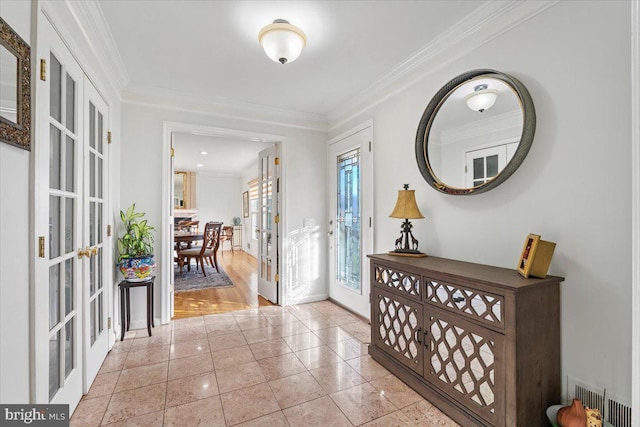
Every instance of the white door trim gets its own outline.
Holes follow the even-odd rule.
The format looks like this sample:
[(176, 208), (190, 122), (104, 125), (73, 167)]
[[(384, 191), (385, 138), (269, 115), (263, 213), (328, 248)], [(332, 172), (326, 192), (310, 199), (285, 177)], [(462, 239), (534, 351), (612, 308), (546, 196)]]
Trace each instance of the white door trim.
[[(171, 136), (173, 132), (184, 132), (209, 136), (238, 138), (253, 141), (280, 143), (285, 140), (285, 136), (265, 133), (245, 131), (240, 130), (169, 121), (163, 121), (162, 164), (162, 175), (161, 179), (162, 191), (162, 220), (160, 229), (161, 253), (161, 263), (159, 295), (160, 311), (159, 323), (164, 324), (169, 323), (171, 319), (171, 302), (173, 279), (172, 273), (173, 265), (173, 253), (171, 249), (173, 240), (173, 231), (172, 202), (170, 198), (170, 187), (172, 183), (171, 166)], [(284, 200), (284, 191), (281, 191), (281, 196)], [(285, 168), (281, 167), (281, 177)]]

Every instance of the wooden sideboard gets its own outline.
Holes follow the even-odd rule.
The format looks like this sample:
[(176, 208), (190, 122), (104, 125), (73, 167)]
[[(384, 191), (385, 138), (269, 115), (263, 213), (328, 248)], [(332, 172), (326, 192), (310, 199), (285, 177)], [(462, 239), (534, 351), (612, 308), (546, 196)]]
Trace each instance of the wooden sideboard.
[(548, 276), (544, 279), (524, 278), (513, 270), (434, 257), (413, 258), (383, 255), (369, 255), (371, 272), (371, 342), (369, 352), (373, 358), (463, 426), (547, 426), (548, 422), (545, 411), (548, 406), (559, 403), (561, 397), (559, 284), (564, 278)]

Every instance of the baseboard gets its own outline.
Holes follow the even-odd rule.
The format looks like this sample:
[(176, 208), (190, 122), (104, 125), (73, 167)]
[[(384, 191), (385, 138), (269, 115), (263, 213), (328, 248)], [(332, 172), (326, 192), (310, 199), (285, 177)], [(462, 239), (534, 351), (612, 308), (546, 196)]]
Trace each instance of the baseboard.
[(282, 304), (286, 306), (291, 305), (302, 304), (316, 302), (323, 301), (328, 299), (328, 294), (324, 293), (322, 294), (306, 295), (302, 297), (298, 298), (289, 298)]

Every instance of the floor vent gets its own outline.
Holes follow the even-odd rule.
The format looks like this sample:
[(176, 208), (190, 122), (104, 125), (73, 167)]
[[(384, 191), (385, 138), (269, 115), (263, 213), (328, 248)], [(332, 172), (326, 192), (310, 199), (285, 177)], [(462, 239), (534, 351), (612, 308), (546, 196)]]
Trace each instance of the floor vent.
[(604, 413), (604, 419), (615, 427), (631, 427), (631, 407), (625, 403), (621, 403), (621, 399), (615, 397), (607, 394), (606, 390), (585, 384), (569, 377), (567, 383), (568, 396), (570, 401), (574, 398), (580, 399), (584, 405), (593, 408), (598, 408), (603, 415)]

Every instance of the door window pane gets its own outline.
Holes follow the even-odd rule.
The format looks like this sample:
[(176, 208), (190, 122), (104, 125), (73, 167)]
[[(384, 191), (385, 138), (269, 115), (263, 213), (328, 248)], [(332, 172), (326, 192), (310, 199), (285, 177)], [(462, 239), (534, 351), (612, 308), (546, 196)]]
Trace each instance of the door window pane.
[(96, 171), (95, 164), (96, 163), (95, 158), (96, 156), (94, 152), (90, 152), (89, 155), (90, 162), (89, 163), (89, 193), (90, 197), (94, 197), (96, 196), (95, 185), (95, 169)]
[(103, 305), (104, 303), (103, 298), (104, 294), (100, 293), (98, 296), (98, 322), (97, 320), (98, 326), (98, 336), (104, 330), (103, 317)]
[(495, 177), (498, 173), (498, 155), (493, 155), (486, 157), (486, 159), (487, 178)]
[(62, 72), (62, 66), (55, 56), (51, 54), (50, 64), (51, 62), (50, 70), (51, 68), (50, 77), (50, 116), (59, 122), (62, 122), (61, 114), (62, 110), (62, 84), (61, 80)]
[(67, 73), (66, 80), (66, 128), (71, 132), (75, 133), (76, 122), (75, 117), (75, 83), (71, 76)]
[(96, 137), (97, 141), (97, 149), (100, 154), (104, 153), (103, 152), (103, 116), (99, 111), (98, 113), (98, 132)]
[(473, 178), (476, 179), (483, 179), (484, 177), (484, 158), (476, 158), (474, 159), (473, 160)]
[(49, 186), (53, 189), (61, 189), (61, 131), (53, 125), (50, 125), (50, 182)]
[(98, 173), (97, 182), (98, 186), (97, 195), (98, 199), (103, 197), (103, 159), (99, 157), (97, 158), (98, 166)]
[(49, 329), (51, 330), (54, 326), (58, 324), (60, 317), (59, 315), (60, 311), (59, 303), (60, 275), (60, 264), (56, 264), (50, 267), (49, 276)]
[(50, 196), (49, 219), (49, 239), (50, 247), (49, 249), (50, 259), (60, 256), (60, 234), (61, 236), (60, 227), (60, 197), (56, 196)]
[(65, 187), (66, 191), (73, 192), (75, 189), (75, 142), (72, 137), (67, 136), (66, 139), (65, 156), (66, 160), (65, 169), (66, 167), (65, 176)]
[(95, 243), (95, 233), (94, 229), (95, 223), (95, 211), (96, 203), (94, 202), (90, 202), (89, 205), (89, 245), (94, 247)]
[(91, 301), (90, 306), (89, 316), (90, 318), (90, 345), (93, 345), (96, 339), (96, 299), (95, 299)]
[(65, 378), (67, 378), (69, 374), (74, 368), (73, 351), (73, 347), (74, 323), (75, 317), (72, 317), (65, 325)]
[(96, 135), (95, 128), (96, 130), (95, 115), (95, 106), (90, 101), (89, 108), (89, 144), (91, 148), (95, 148), (96, 144)]
[(336, 275), (337, 282), (357, 291), (361, 291), (361, 256), (360, 191), (360, 150), (356, 149), (337, 157), (337, 179), (336, 246)]
[(60, 377), (59, 379), (60, 371), (60, 331), (59, 331), (49, 339), (49, 398), (52, 398), (60, 387)]
[(75, 204), (75, 200), (71, 198), (65, 198), (65, 226), (64, 230), (65, 244), (65, 254), (69, 253), (74, 251), (74, 228), (75, 220), (74, 222), (75, 210), (74, 212)]
[(103, 242), (103, 203), (99, 202), (96, 202), (97, 216), (97, 231), (96, 229), (97, 237), (97, 243), (100, 244)]
[(73, 286), (74, 272), (74, 261), (72, 258), (65, 261), (65, 316), (69, 314), (74, 308), (73, 292), (74, 292)]
[(95, 263), (96, 257), (91, 257), (89, 260), (90, 271), (89, 274), (89, 284), (90, 296), (93, 296), (95, 292)]
[(98, 252), (96, 257), (97, 269), (97, 288), (98, 290), (102, 289), (103, 283), (103, 249), (101, 246), (99, 249), (98, 247)]

